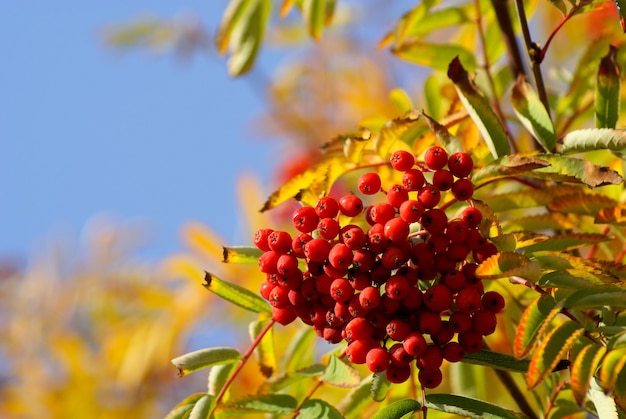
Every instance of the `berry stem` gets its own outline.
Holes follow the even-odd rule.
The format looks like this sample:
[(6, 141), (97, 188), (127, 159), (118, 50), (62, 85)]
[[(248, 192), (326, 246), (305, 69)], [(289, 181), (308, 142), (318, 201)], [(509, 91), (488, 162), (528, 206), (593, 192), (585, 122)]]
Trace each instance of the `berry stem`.
[(551, 411), (555, 404), (557, 398), (561, 391), (564, 390), (567, 385), (569, 385), (570, 381), (571, 380), (567, 379), (562, 382), (558, 384), (558, 385), (555, 389), (549, 400), (544, 413), (544, 417), (548, 417)]
[(232, 383), (238, 375), (262, 339), (266, 334), (272, 328), (275, 323), (275, 319), (271, 319), (266, 325), (260, 332), (246, 352), (242, 357), (237, 367), (225, 383), (216, 398), (215, 403), (216, 406), (220, 406), (219, 405), (226, 392)]

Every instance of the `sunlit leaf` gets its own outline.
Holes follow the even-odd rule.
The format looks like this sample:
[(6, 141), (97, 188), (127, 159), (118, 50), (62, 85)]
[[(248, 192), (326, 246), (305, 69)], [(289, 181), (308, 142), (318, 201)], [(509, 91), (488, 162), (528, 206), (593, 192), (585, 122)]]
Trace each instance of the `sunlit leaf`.
[(516, 114), (524, 126), (537, 140), (545, 150), (549, 152), (553, 150), (556, 144), (556, 133), (550, 116), (538, 96), (534, 91), (531, 85), (525, 80), (523, 76), (520, 76), (514, 85), (512, 91), (511, 103)]
[(618, 206), (603, 208), (598, 211), (594, 220), (594, 223), (599, 224), (610, 224), (618, 226), (626, 226), (626, 206), (622, 205), (618, 205)]
[(606, 394), (600, 386), (597, 379), (592, 379), (590, 388), (588, 394), (589, 398), (592, 402), (599, 418), (616, 419), (620, 419), (615, 401), (610, 395)]
[(371, 403), (370, 394), (373, 375), (369, 375), (362, 380), (359, 385), (351, 390), (342, 400), (337, 406), (337, 409), (347, 418), (353, 418), (357, 419), (362, 417), (362, 409)]
[(515, 218), (503, 222), (503, 230), (507, 232), (512, 232), (528, 230), (548, 230), (553, 229), (570, 230), (576, 227), (575, 223), (562, 214), (556, 213), (548, 213), (531, 216)]
[(605, 285), (601, 286), (591, 287), (577, 291), (570, 295), (564, 302), (564, 306), (568, 308), (573, 308), (586, 309), (607, 306), (612, 306), (626, 308), (626, 290), (610, 285)]
[(603, 284), (604, 282), (591, 272), (587, 270), (580, 270), (573, 269), (569, 270), (562, 270), (550, 272), (542, 276), (537, 284), (543, 287), (549, 287), (573, 289), (575, 290)]
[(621, 71), (616, 61), (617, 49), (614, 45), (610, 45), (609, 52), (600, 62), (597, 77), (595, 103), (595, 116), (596, 128), (615, 128), (619, 117), (620, 95), (620, 77)]
[(464, 152), (463, 147), (460, 141), (448, 131), (446, 127), (436, 121), (425, 113), (422, 113), (429, 127), (434, 134), (448, 152), (450, 154), (458, 152)]
[(372, 134), (370, 130), (366, 129), (362, 129), (361, 132), (348, 135), (345, 139), (344, 146), (343, 150), (347, 160), (355, 164), (360, 163), (363, 151), (368, 144), (372, 138)]
[(477, 171), (473, 174), (472, 179), (475, 183), (485, 182), (493, 179), (510, 176), (514, 176), (522, 174), (528, 174), (533, 170), (546, 167), (551, 164), (545, 160), (531, 156), (513, 155), (505, 156), (490, 163)]
[(251, 413), (268, 413), (280, 415), (289, 415), (296, 409), (298, 402), (293, 396), (285, 394), (259, 394), (231, 401), (220, 406), (220, 416), (237, 417), (240, 415)]
[(391, 403), (380, 410), (373, 415), (371, 419), (399, 419), (410, 413), (420, 410), (422, 406), (418, 401), (411, 399), (401, 399), (403, 400), (398, 400)]
[(526, 418), (527, 416), (521, 413), (508, 410), (496, 405), (482, 401), (458, 395), (450, 394), (428, 394), (426, 397), (426, 406), (430, 409), (443, 412), (455, 414), (464, 417), (474, 418), (478, 419), (483, 418), (498, 418), (515, 419)]
[(390, 387), (391, 383), (387, 380), (385, 372), (381, 373), (377, 373), (373, 374), (372, 384), (370, 393), (372, 400), (379, 402), (385, 399)]
[(414, 112), (409, 112), (404, 116), (388, 122), (378, 133), (373, 140), (373, 147), (377, 154), (383, 159), (387, 159), (394, 145), (398, 140), (409, 144), (422, 133), (427, 130), (427, 126), (419, 121), (419, 114)]
[(529, 189), (521, 191), (511, 192), (494, 195), (489, 201), (489, 206), (494, 211), (498, 212), (508, 210), (524, 208), (532, 208), (546, 205), (554, 199), (554, 195), (551, 194), (549, 190), (539, 189)]
[(182, 401), (167, 414), (164, 419), (182, 419), (188, 415), (191, 411), (196, 403), (207, 394), (205, 393), (196, 393), (187, 397)]
[(216, 365), (238, 361), (241, 357), (241, 354), (236, 349), (224, 347), (216, 347), (197, 350), (175, 358), (171, 360), (172, 364), (178, 369), (179, 376), (183, 376), (201, 369), (210, 367)]
[(538, 279), (541, 274), (541, 270), (538, 263), (532, 261), (522, 254), (510, 252), (501, 252), (490, 257), (479, 265), (476, 271), (476, 276), (482, 279), (493, 279), (517, 276), (527, 279), (533, 282)]
[(514, 372), (526, 373), (529, 365), (529, 360), (520, 360), (510, 355), (502, 353), (482, 349), (484, 350), (470, 354), (466, 354), (462, 362), (470, 364), (490, 367), (496, 369)]
[(529, 388), (533, 389), (544, 380), (547, 375), (551, 372), (561, 359), (565, 357), (567, 352), (575, 342), (583, 333), (584, 329), (574, 322), (568, 321), (559, 325), (544, 336), (540, 344), (535, 350), (531, 359), (528, 371), (527, 382)]
[(593, 233), (569, 233), (565, 234), (557, 234), (539, 243), (533, 244), (528, 246), (523, 249), (526, 254), (539, 251), (552, 250), (550, 251), (560, 250), (562, 251), (574, 249), (588, 245), (598, 244), (611, 238), (605, 235)]
[(211, 396), (205, 393), (195, 404), (189, 414), (188, 419), (209, 419), (215, 407), (215, 399)]
[(390, 101), (392, 102), (397, 110), (402, 113), (405, 114), (411, 111), (414, 107), (414, 106), (409, 96), (406, 91), (400, 88), (393, 88), (389, 94)]
[[(271, 376), (276, 370), (276, 358), (273, 329), (270, 329), (263, 337), (255, 348), (254, 352), (256, 359), (259, 364), (261, 372), (265, 377)], [(249, 326), (249, 332), (251, 340), (254, 341), (266, 326), (271, 319), (265, 314), (266, 318), (251, 322)]]
[(555, 198), (549, 203), (548, 208), (552, 211), (564, 213), (569, 213), (592, 216), (596, 214), (602, 209), (612, 207), (618, 204), (616, 201), (604, 195), (587, 193), (575, 193), (575, 194), (559, 196)]
[(591, 380), (602, 358), (606, 352), (606, 348), (595, 344), (587, 344), (578, 354), (571, 367), (571, 387), (574, 398), (579, 405), (583, 404), (587, 393), (589, 389)]
[(476, 68), (476, 63), (474, 55), (472, 52), (458, 45), (446, 44), (437, 44), (416, 40), (409, 40), (391, 49), (396, 56), (415, 64), (439, 70), (444, 70), (448, 68), (450, 61), (457, 57), (461, 59), (470, 72)]
[(430, 16), (430, 9), (442, 0), (425, 0), (403, 15), (395, 26), (394, 31), (387, 34), (385, 36), (379, 43), (379, 47), (383, 47), (392, 42), (399, 44), (403, 43), (406, 38), (415, 34), (415, 32), (424, 21), (427, 16)]
[(271, 313), (271, 309), (268, 303), (259, 295), (245, 288), (233, 283), (221, 279), (207, 272), (205, 274), (205, 282), (203, 285), (206, 289), (214, 293), (220, 297), (235, 304), (247, 310), (257, 313)]
[(312, 364), (313, 362), (314, 348), (317, 336), (312, 328), (306, 328), (298, 331), (298, 333), (293, 336), (288, 345), (281, 358), (281, 370), (290, 371), (296, 371)]
[(319, 399), (309, 399), (304, 402), (299, 409), (298, 419), (343, 419), (342, 415), (331, 405), (327, 402)]
[(489, 100), (478, 89), (461, 63), (458, 56), (450, 62), (448, 69), (448, 76), (454, 83), (460, 98), (475, 124), (477, 125), (490, 150), (493, 157), (497, 159), (510, 154), (510, 148), (506, 132), (500, 121), (494, 111)]
[(513, 347), (514, 355), (518, 358), (523, 358), (528, 354), (536, 341), (543, 333), (554, 317), (560, 312), (560, 308), (554, 298), (548, 295), (543, 295), (535, 300), (527, 306), (518, 324)]
[(604, 357), (599, 371), (599, 379), (601, 387), (608, 393), (612, 393), (615, 389), (616, 382), (620, 373), (626, 364), (626, 347), (620, 347), (620, 348), (609, 350)]
[(326, 383), (338, 387), (342, 387), (346, 388), (359, 386), (360, 381), (360, 377), (358, 372), (351, 366), (333, 354), (332, 354), (321, 378)]
[(254, 246), (235, 246), (231, 247), (223, 246), (223, 262), (228, 263), (257, 264), (259, 258), (264, 252)]
[(302, 11), (304, 19), (307, 24), (308, 30), (310, 34), (314, 39), (318, 40), (321, 38), (321, 34), (326, 22), (326, 0), (302, 0)]
[[(223, 387), (230, 377), (235, 369), (236, 363), (230, 362), (232, 363), (227, 363), (213, 366), (209, 372), (208, 383), (208, 394), (216, 396), (220, 393)], [(227, 400), (230, 390), (229, 388), (224, 396), (224, 400)]]
[(626, 149), (626, 131), (621, 129), (599, 128), (590, 128), (571, 131), (563, 137), (563, 145), (560, 151), (565, 154), (597, 150), (601, 149), (616, 150), (621, 150)]

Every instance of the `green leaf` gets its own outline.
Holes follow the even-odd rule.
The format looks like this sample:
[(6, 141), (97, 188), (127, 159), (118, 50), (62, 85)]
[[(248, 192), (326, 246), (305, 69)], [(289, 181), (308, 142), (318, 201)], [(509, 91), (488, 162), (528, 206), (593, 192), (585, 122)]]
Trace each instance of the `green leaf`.
[(182, 419), (186, 417), (191, 411), (198, 400), (206, 396), (206, 393), (196, 393), (187, 397), (172, 409), (165, 417), (165, 419)]
[(493, 157), (497, 159), (510, 154), (510, 148), (506, 132), (489, 101), (478, 89), (461, 63), (459, 57), (455, 57), (450, 63), (448, 67), (448, 76), (455, 85), (458, 94), (470, 116), (479, 129)]
[(236, 366), (234, 362), (223, 364), (213, 366), (209, 372), (208, 383), (208, 394), (215, 396), (219, 394), (223, 387), (234, 371)]
[(510, 252), (501, 252), (488, 258), (479, 265), (476, 271), (476, 276), (482, 279), (495, 279), (516, 276), (522, 277), (533, 282), (537, 280), (541, 274), (541, 270), (538, 263), (532, 261), (522, 254)]
[(462, 362), (470, 364), (490, 367), (496, 369), (514, 372), (526, 373), (529, 365), (529, 360), (520, 360), (510, 355), (482, 349), (484, 350), (470, 354), (466, 354)]
[(294, 397), (284, 394), (262, 394), (245, 397), (241, 399), (230, 401), (220, 406), (220, 415), (225, 414), (225, 416), (237, 416), (250, 413), (268, 413), (282, 415), (289, 415), (297, 408), (298, 402)]
[(619, 117), (620, 95), (620, 68), (616, 61), (617, 48), (610, 44), (609, 52), (600, 62), (597, 77), (595, 103), (595, 116), (596, 128), (615, 128)]
[[(269, 378), (276, 370), (276, 357), (274, 341), (273, 329), (269, 329), (255, 348), (254, 353), (256, 359), (259, 365), (262, 375)], [(267, 325), (271, 319), (269, 318), (265, 318), (250, 323), (249, 328), (249, 333), (253, 343), (257, 337)]]
[(259, 257), (264, 253), (255, 246), (237, 246), (231, 247), (223, 246), (223, 262), (226, 263), (251, 264), (257, 264)]
[(564, 234), (557, 234), (541, 242), (529, 245), (523, 249), (526, 254), (541, 251), (562, 251), (569, 250), (589, 245), (597, 244), (610, 239), (611, 238), (605, 235), (593, 233), (568, 233)]
[(476, 419), (485, 418), (489, 419), (494, 418), (500, 418), (513, 419), (526, 418), (527, 416), (521, 413), (512, 411), (483, 401), (457, 395), (449, 394), (428, 394), (426, 397), (426, 406), (430, 409), (443, 412), (455, 414), (463, 417), (476, 418)]
[(570, 369), (571, 373), (571, 387), (574, 398), (579, 406), (583, 405), (586, 395), (589, 389), (591, 380), (602, 358), (606, 352), (606, 348), (592, 343), (587, 345), (579, 352)]
[(611, 393), (615, 390), (615, 386), (619, 375), (626, 364), (626, 347), (620, 347), (616, 349), (609, 350), (603, 358), (599, 373), (599, 383), (606, 393)]
[(333, 354), (331, 354), (328, 364), (320, 378), (326, 383), (338, 387), (347, 388), (359, 386), (360, 378), (359, 374), (355, 369)]
[(216, 365), (234, 362), (241, 359), (241, 353), (235, 349), (224, 347), (216, 347), (197, 350), (175, 358), (171, 360), (172, 364), (178, 369), (179, 376), (183, 376), (201, 369)]
[(560, 288), (572, 289), (576, 290), (598, 285), (602, 285), (604, 283), (597, 276), (587, 270), (577, 270), (574, 269), (570, 270), (562, 270), (550, 272), (542, 276), (540, 280), (536, 284), (543, 287)]
[(543, 295), (532, 302), (525, 310), (519, 322), (517, 329), (513, 347), (514, 355), (518, 358), (522, 358), (528, 354), (536, 341), (543, 333), (554, 317), (560, 312), (560, 308), (554, 298), (548, 295)]
[(530, 84), (525, 80), (524, 76), (520, 76), (517, 80), (513, 87), (511, 103), (516, 114), (524, 126), (537, 140), (545, 150), (549, 152), (554, 150), (556, 143), (556, 134), (555, 129), (549, 114)]
[(373, 374), (372, 384), (370, 393), (373, 401), (379, 402), (385, 399), (390, 387), (391, 383), (387, 380), (385, 372)]
[(503, 231), (508, 232), (530, 231), (551, 230), (549, 229), (571, 230), (577, 226), (572, 220), (568, 219), (565, 215), (551, 212), (549, 213), (523, 217), (518, 217), (510, 219), (502, 223)]
[(565, 300), (564, 305), (567, 308), (587, 309), (608, 306), (612, 306), (626, 308), (626, 290), (610, 285), (605, 285), (601, 286), (591, 287), (577, 291), (572, 294)]
[(472, 52), (460, 46), (449, 44), (436, 44), (415, 39), (404, 42), (396, 47), (392, 48), (392, 53), (401, 58), (412, 63), (438, 70), (446, 70), (451, 60), (456, 57), (461, 59), (470, 71), (474, 71), (476, 67), (476, 63), (474, 55)]
[(560, 151), (564, 154), (585, 152), (602, 149), (615, 150), (622, 150), (626, 148), (626, 132), (622, 129), (595, 128), (589, 129), (582, 129), (569, 132), (563, 139), (563, 145)]
[(313, 363), (314, 349), (317, 336), (312, 328), (308, 327), (300, 330), (298, 332), (290, 341), (288, 346), (283, 355), (281, 360), (282, 370), (287, 371), (296, 371), (312, 364)]
[(421, 409), (421, 404), (415, 400), (411, 399), (405, 399), (401, 400), (398, 400), (391, 403), (373, 415), (371, 419), (399, 419), (410, 413), (415, 412)]
[(205, 273), (205, 282), (203, 285), (206, 289), (214, 293), (220, 297), (235, 304), (247, 310), (257, 313), (271, 313), (271, 309), (268, 303), (263, 298), (249, 290), (240, 286), (221, 279), (207, 272)]
[(190, 419), (209, 419), (215, 407), (215, 400), (211, 395), (205, 394), (195, 403), (188, 417)]
[(302, 10), (303, 16), (307, 24), (308, 30), (312, 37), (317, 40), (321, 39), (321, 34), (327, 20), (326, 15), (327, 9), (326, 0), (302, 0)]
[(396, 25), (393, 32), (386, 34), (382, 41), (378, 45), (382, 47), (391, 42), (395, 42), (397, 45), (403, 43), (406, 38), (416, 35), (419, 28), (430, 14), (430, 9), (440, 2), (442, 0), (425, 0), (420, 3), (402, 16)]
[(461, 142), (454, 136), (450, 134), (446, 127), (442, 125), (436, 121), (426, 114), (422, 112), (421, 114), (425, 119), (430, 129), (448, 152), (450, 154), (458, 152), (463, 152), (463, 146)]
[(361, 381), (359, 385), (351, 390), (342, 400), (337, 406), (338, 410), (347, 418), (353, 418), (358, 419), (362, 418), (364, 408), (371, 403), (370, 395), (370, 391), (372, 383), (372, 379), (373, 375), (369, 375)]
[(565, 357), (567, 352), (575, 342), (583, 333), (584, 329), (574, 322), (570, 321), (566, 321), (555, 328), (545, 335), (539, 346), (535, 350), (531, 359), (527, 376), (527, 384), (530, 389), (534, 388), (545, 379), (545, 378), (555, 367), (561, 359)]
[(477, 184), (499, 178), (504, 177), (522, 175), (520, 174), (530, 175), (533, 170), (547, 167), (551, 164), (547, 161), (533, 156), (512, 155), (505, 156), (492, 162), (480, 169), (474, 172), (472, 179), (475, 184)]
[(317, 399), (309, 399), (304, 402), (300, 408), (299, 411), (298, 419), (343, 419), (342, 415), (331, 405), (325, 401)]

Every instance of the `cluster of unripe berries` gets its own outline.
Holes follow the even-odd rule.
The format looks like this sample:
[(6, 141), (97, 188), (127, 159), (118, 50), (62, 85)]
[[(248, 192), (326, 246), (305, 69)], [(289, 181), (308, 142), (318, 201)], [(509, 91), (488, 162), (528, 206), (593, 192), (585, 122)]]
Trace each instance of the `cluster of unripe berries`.
[[(332, 343), (347, 342), (346, 357), (354, 364), (365, 364), (373, 372), (385, 372), (389, 382), (399, 383), (408, 380), (414, 362), (418, 370), (418, 379), (424, 388), (436, 388), (442, 381), (441, 365), (443, 361), (456, 362), (483, 348), (483, 337), (495, 332), (496, 314), (504, 308), (504, 299), (498, 292), (485, 292), (481, 280), (474, 275), (478, 264), (497, 252), (495, 246), (484, 238), (478, 227), (483, 218), (481, 212), (472, 205), (473, 185), (469, 178), (474, 163), (467, 153), (455, 153), (449, 156), (443, 148), (434, 145), (426, 151), (423, 163), (416, 162), (414, 155), (403, 150), (392, 153), (390, 164), (402, 181), (384, 190), (379, 174), (372, 171), (359, 177), (358, 188), (363, 195), (383, 195), (385, 200), (365, 206), (360, 196), (350, 194), (337, 199), (328, 196), (320, 198), (314, 207), (304, 206), (294, 212), (292, 221), (299, 234), (293, 236), (284, 231), (261, 229), (254, 236), (255, 245), (264, 252), (259, 259), (260, 270), (267, 275), (259, 292), (273, 306), (273, 319), (285, 325), (298, 318), (315, 329), (319, 336)], [(468, 203), (457, 218), (450, 219), (439, 204), (443, 195)]]

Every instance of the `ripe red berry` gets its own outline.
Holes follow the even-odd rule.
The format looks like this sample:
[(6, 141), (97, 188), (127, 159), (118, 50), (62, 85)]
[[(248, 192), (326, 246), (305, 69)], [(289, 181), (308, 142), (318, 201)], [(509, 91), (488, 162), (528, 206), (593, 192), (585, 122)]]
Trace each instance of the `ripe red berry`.
[(333, 268), (342, 269), (346, 269), (352, 264), (353, 260), (353, 255), (352, 251), (349, 247), (342, 243), (336, 243), (332, 248), (329, 253), (328, 257), (328, 261)]
[(381, 299), (380, 291), (378, 287), (368, 286), (363, 288), (359, 294), (359, 298), (360, 304), (364, 307), (368, 309), (373, 309), (379, 306)]
[(473, 250), (473, 257), (476, 262), (480, 263), (484, 261), (490, 257), (498, 253), (496, 246), (490, 242), (486, 242), (480, 248)]
[(439, 330), (434, 334), (430, 336), (434, 344), (439, 345), (444, 345), (452, 340), (455, 334), (450, 328), (448, 321), (442, 321), (442, 324)]
[(444, 359), (450, 362), (458, 362), (464, 359), (465, 353), (462, 346), (457, 342), (447, 342), (443, 347), (443, 353)]
[(389, 364), (389, 356), (386, 348), (377, 347), (369, 350), (366, 356), (366, 365), (370, 371), (376, 373), (384, 371), (388, 368)]
[(408, 191), (402, 186), (397, 184), (393, 184), (387, 192), (387, 201), (391, 206), (395, 208), (399, 208), (403, 202), (409, 199)]
[(335, 301), (344, 302), (350, 300), (353, 295), (355, 291), (352, 287), (348, 280), (344, 278), (337, 278), (331, 283), (330, 290), (330, 294)]
[(435, 233), (428, 238), (426, 242), (433, 252), (438, 253), (444, 253), (450, 243), (450, 240), (446, 234), (442, 233)]
[(265, 281), (261, 284), (260, 289), (260, 294), (264, 299), (269, 300), (269, 295), (272, 289), (277, 285), (267, 281)]
[(457, 309), (461, 311), (466, 313), (471, 314), (477, 311), (482, 305), (481, 296), (477, 290), (466, 286), (466, 287), (457, 294), (455, 301)]
[(395, 170), (404, 172), (412, 168), (415, 163), (415, 158), (413, 154), (405, 150), (398, 150), (393, 152), (390, 158), (390, 164)]
[(272, 308), (272, 317), (274, 320), (282, 325), (287, 325), (294, 321), (297, 317), (296, 311), (290, 305), (283, 308), (279, 308), (275, 307)]
[(372, 337), (373, 327), (365, 317), (358, 317), (349, 321), (344, 328), (346, 332), (346, 336), (351, 340), (370, 340)]
[(440, 191), (445, 191), (449, 190), (452, 186), (454, 182), (454, 177), (450, 171), (443, 169), (441, 169), (436, 171), (433, 175), (432, 183), (434, 187), (435, 187)]
[(384, 224), (384, 234), (387, 239), (394, 243), (399, 243), (404, 241), (407, 239), (410, 229), (409, 224), (401, 218), (393, 218)]
[(299, 231), (305, 233), (309, 233), (313, 231), (317, 226), (319, 219), (319, 217), (313, 207), (304, 206), (295, 210), (292, 216), (292, 222), (295, 228)]
[(347, 246), (350, 250), (357, 250), (361, 249), (366, 245), (367, 241), (367, 236), (359, 226), (350, 224), (343, 227), (340, 231), (340, 241)]
[(280, 258), (281, 254), (277, 252), (273, 251), (267, 251), (260, 256), (258, 262), (259, 267), (261, 272), (271, 274), (277, 273), (277, 267), (278, 259)]
[(387, 203), (381, 203), (377, 203), (371, 206), (370, 216), (374, 223), (384, 224), (391, 219), (395, 217), (395, 211), (394, 207)]
[(431, 371), (421, 370), (418, 373), (418, 379), (420, 383), (423, 388), (432, 389), (438, 387), (441, 383), (443, 379), (442, 373), (440, 369), (436, 369)]
[(409, 257), (408, 252), (406, 252), (400, 247), (395, 245), (391, 245), (384, 250), (380, 259), (381, 264), (386, 268), (391, 271), (399, 268), (405, 264)]
[(375, 259), (375, 255), (367, 249), (358, 249), (354, 251), (353, 260), (353, 269), (358, 272), (369, 272), (373, 266)]
[(468, 330), (472, 327), (472, 317), (467, 313), (461, 311), (457, 311), (451, 314), (448, 322), (448, 326), (453, 332), (458, 333), (462, 333)]
[(421, 188), (418, 192), (418, 201), (422, 204), (424, 208), (429, 208), (427, 209), (433, 208), (440, 202), (441, 196), (440, 191), (433, 184), (427, 184)]
[(426, 340), (421, 333), (413, 332), (406, 336), (403, 343), (403, 347), (408, 354), (414, 357), (417, 357), (421, 355), (425, 352), (428, 345)]
[(410, 169), (405, 171), (402, 177), (402, 184), (404, 188), (408, 191), (417, 191), (423, 186), (425, 182), (425, 178), (421, 170), (415, 169)]
[(253, 241), (256, 247), (265, 252), (270, 250), (268, 239), (269, 235), (273, 232), (273, 229), (260, 229), (255, 232), (253, 239)]
[(408, 296), (410, 292), (411, 287), (406, 277), (401, 275), (396, 274), (390, 277), (385, 284), (385, 294), (390, 298), (396, 300), (402, 300)]
[(268, 244), (271, 250), (282, 254), (287, 253), (291, 250), (292, 238), (288, 232), (275, 230), (268, 236)]
[(424, 296), (424, 305), (430, 310), (434, 312), (441, 312), (450, 308), (452, 304), (453, 300), (453, 295), (449, 288), (444, 285), (440, 284), (435, 284), (425, 291)]
[(325, 240), (321, 238), (315, 238), (305, 244), (304, 249), (304, 253), (306, 257), (312, 261), (317, 262), (323, 262), (326, 260), (331, 249), (331, 245)]
[(440, 330), (442, 326), (442, 320), (440, 314), (436, 312), (428, 310), (421, 313), (419, 317), (419, 328), (422, 333), (430, 334), (432, 336)]
[(309, 241), (313, 239), (311, 235), (307, 233), (300, 233), (293, 238), (291, 247), (292, 253), (295, 256), (302, 259), (305, 258), (304, 251), (304, 245)]
[(426, 349), (417, 359), (416, 365), (420, 370), (429, 371), (433, 371), (438, 369), (442, 365), (443, 359), (443, 354), (441, 348), (437, 345), (429, 344)]
[(422, 216), (421, 219), (421, 224), (423, 228), (427, 231), (432, 234), (444, 232), (447, 226), (448, 219), (444, 211), (437, 208), (427, 210)]
[(423, 302), (423, 296), (422, 292), (418, 287), (412, 286), (407, 297), (402, 300), (402, 305), (407, 309), (412, 310), (416, 310), (422, 306)]
[(446, 229), (446, 234), (452, 243), (462, 243), (467, 237), (469, 233), (469, 229), (467, 224), (461, 219), (455, 219), (449, 221)]
[(393, 383), (398, 384), (406, 382), (409, 378), (411, 373), (411, 367), (408, 365), (402, 366), (392, 365), (387, 368), (386, 373), (386, 377), (389, 382)]
[(448, 167), (451, 172), (455, 176), (459, 178), (463, 178), (469, 176), (473, 168), (473, 162), (472, 158), (469, 154), (462, 152), (456, 152), (451, 155), (448, 160)]
[(380, 253), (384, 251), (388, 245), (388, 242), (384, 234), (384, 226), (377, 223), (370, 227), (367, 233), (367, 241), (368, 247), (371, 252), (375, 254)]
[(404, 340), (411, 331), (411, 327), (409, 323), (399, 318), (394, 318), (390, 320), (386, 327), (386, 332), (389, 337), (393, 340), (399, 342)]
[(321, 218), (332, 218), (336, 217), (339, 212), (339, 205), (335, 198), (330, 197), (326, 196), (319, 199), (316, 204), (315, 209), (317, 215)]
[(396, 343), (391, 346), (388, 351), (390, 359), (392, 365), (397, 366), (408, 366), (414, 358), (412, 355), (408, 354), (404, 348), (402, 343)]
[(399, 208), (399, 214), (401, 219), (410, 224), (411, 223), (419, 221), (424, 211), (423, 205), (417, 200), (408, 200), (403, 202)]
[(377, 172), (369, 172), (360, 176), (358, 182), (358, 188), (360, 192), (366, 195), (371, 195), (375, 194), (379, 192), (381, 188), (381, 179)]
[(448, 161), (448, 156), (446, 151), (442, 147), (436, 146), (432, 146), (426, 150), (424, 157), (424, 162), (429, 169), (433, 170), (437, 170), (441, 169), (447, 165)]
[(462, 272), (457, 270), (453, 270), (446, 273), (443, 277), (443, 284), (449, 288), (453, 293), (457, 293), (465, 287), (466, 283), (466, 279)]
[(339, 206), (341, 213), (349, 217), (355, 217), (363, 211), (363, 205), (362, 201), (358, 196), (351, 194), (343, 196), (339, 200)]
[(473, 330), (470, 330), (465, 332), (458, 335), (458, 340), (464, 351), (469, 354), (475, 353), (481, 350), (483, 346), (483, 336)]
[(298, 259), (294, 255), (288, 254), (281, 254), (277, 261), (277, 271), (280, 275), (287, 276), (294, 274), (298, 269)]
[(459, 201), (465, 201), (471, 199), (473, 195), (474, 189), (472, 182), (466, 178), (461, 178), (454, 182), (451, 189), (453, 196)]
[(497, 323), (497, 319), (495, 313), (485, 309), (480, 309), (472, 315), (472, 329), (478, 333), (484, 336), (490, 335), (495, 332)]
[(371, 340), (352, 340), (348, 345), (346, 349), (346, 355), (349, 361), (355, 364), (365, 364), (366, 362), (367, 353), (374, 347), (375, 347), (376, 343)]
[(276, 308), (283, 308), (291, 306), (289, 300), (288, 296), (289, 290), (284, 287), (276, 286), (270, 291), (268, 300), (271, 305)]
[(500, 312), (505, 306), (505, 301), (502, 295), (495, 291), (487, 291), (482, 297), (482, 307), (487, 310), (496, 313)]
[(466, 207), (462, 212), (460, 216), (461, 219), (466, 222), (469, 228), (474, 228), (478, 227), (483, 218), (481, 212), (475, 207)]
[(446, 252), (447, 257), (451, 260), (455, 262), (461, 262), (466, 259), (470, 252), (470, 247), (463, 243), (451, 243)]

